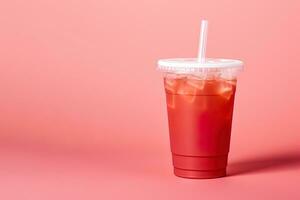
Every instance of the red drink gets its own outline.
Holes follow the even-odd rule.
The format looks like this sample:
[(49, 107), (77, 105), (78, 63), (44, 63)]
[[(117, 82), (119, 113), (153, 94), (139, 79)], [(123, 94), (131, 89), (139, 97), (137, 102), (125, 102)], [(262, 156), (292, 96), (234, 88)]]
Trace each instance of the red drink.
[(234, 99), (236, 88), (236, 80), (228, 80), (220, 78), (207, 79), (209, 78), (202, 79), (192, 75), (179, 75), (168, 73), (164, 79), (167, 103), (170, 138), (174, 169), (175, 175), (188, 178), (214, 178), (226, 175), (227, 158), (229, 150)]

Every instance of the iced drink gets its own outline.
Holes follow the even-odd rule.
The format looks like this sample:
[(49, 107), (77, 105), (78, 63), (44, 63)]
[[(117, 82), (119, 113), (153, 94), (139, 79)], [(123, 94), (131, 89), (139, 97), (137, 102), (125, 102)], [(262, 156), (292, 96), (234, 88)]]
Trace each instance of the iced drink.
[(236, 79), (228, 80), (221, 78), (205, 79), (192, 75), (180, 75), (169, 73), (164, 76), (164, 83), (166, 95), (169, 125), (170, 140), (173, 159), (174, 171), (176, 175), (191, 178), (211, 178), (225, 176), (226, 172), (227, 157), (229, 150), (231, 129), (236, 82)]
[(200, 33), (198, 54), (198, 58), (184, 58), (162, 59), (158, 61), (158, 69), (164, 73), (164, 86), (166, 94), (169, 128), (170, 140), (174, 170), (175, 175), (187, 178), (215, 178), (225, 176), (230, 143), (232, 120), (235, 94), (236, 90), (236, 81), (237, 73), (243, 69), (243, 62), (239, 60), (216, 58), (206, 58), (205, 54), (206, 50), (208, 24), (207, 20), (202, 20)]

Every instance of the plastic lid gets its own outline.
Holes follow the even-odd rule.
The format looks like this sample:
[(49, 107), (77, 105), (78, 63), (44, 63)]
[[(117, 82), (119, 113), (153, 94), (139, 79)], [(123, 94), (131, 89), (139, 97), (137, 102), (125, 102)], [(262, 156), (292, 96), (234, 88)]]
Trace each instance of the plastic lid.
[(178, 71), (183, 72), (192, 72), (201, 71), (204, 69), (212, 69), (229, 68), (234, 69), (241, 70), (243, 66), (243, 62), (239, 60), (228, 59), (218, 58), (213, 59), (211, 58), (207, 58), (206, 57), (205, 62), (202, 63), (197, 60), (197, 58), (176, 58), (172, 59), (162, 59), (158, 61), (158, 69), (163, 71), (176, 72)]

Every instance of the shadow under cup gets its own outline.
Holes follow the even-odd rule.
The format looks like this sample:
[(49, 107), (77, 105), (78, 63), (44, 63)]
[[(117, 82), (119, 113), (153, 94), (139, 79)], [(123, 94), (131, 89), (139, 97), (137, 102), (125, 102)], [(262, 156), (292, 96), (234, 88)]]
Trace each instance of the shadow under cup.
[(225, 176), (226, 172), (227, 160), (229, 151), (232, 120), (235, 93), (236, 89), (236, 76), (222, 76), (221, 72), (219, 70), (209, 73), (201, 74), (190, 74), (164, 73), (164, 85), (166, 94), (168, 117), (170, 140), (174, 170), (176, 176), (188, 178), (215, 178)]

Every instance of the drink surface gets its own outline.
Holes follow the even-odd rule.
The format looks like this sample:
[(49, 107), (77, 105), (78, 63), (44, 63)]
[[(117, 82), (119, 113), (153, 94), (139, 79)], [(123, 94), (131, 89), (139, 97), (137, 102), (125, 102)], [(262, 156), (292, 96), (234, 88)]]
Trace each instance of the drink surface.
[(181, 75), (169, 74), (164, 77), (164, 81), (167, 103), (169, 126), (171, 146), (172, 153), (177, 155), (192, 156), (220, 156), (227, 155), (229, 151), (231, 128), (233, 111), (234, 99), (236, 88), (236, 80), (228, 80), (221, 78), (201, 78), (191, 75)]

